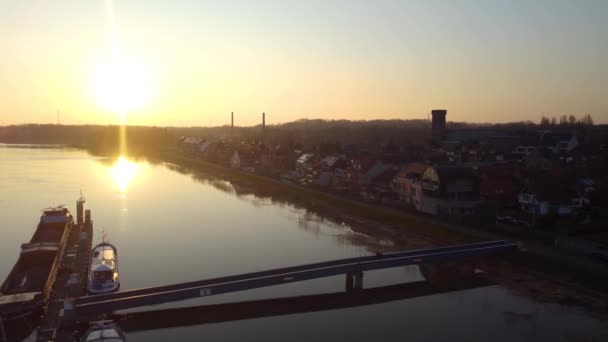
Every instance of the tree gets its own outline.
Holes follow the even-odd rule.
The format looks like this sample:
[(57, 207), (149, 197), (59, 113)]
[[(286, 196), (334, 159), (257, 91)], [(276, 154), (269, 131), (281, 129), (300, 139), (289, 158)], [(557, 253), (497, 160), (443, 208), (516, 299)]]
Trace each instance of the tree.
[(550, 125), (550, 119), (544, 116), (542, 116), (540, 121), (540, 125), (545, 127)]
[(582, 118), (580, 122), (584, 125), (587, 126), (593, 126), (594, 124), (594, 122), (591, 115), (589, 113)]
[(576, 125), (576, 123), (577, 121), (575, 116), (571, 114), (570, 116), (569, 114), (568, 120), (568, 124), (572, 126)]
[(562, 125), (567, 125), (568, 123), (568, 119), (566, 115), (562, 115), (560, 116), (560, 120), (559, 124)]
[(557, 125), (557, 121), (555, 117), (552, 117), (551, 120), (551, 126), (555, 126)]

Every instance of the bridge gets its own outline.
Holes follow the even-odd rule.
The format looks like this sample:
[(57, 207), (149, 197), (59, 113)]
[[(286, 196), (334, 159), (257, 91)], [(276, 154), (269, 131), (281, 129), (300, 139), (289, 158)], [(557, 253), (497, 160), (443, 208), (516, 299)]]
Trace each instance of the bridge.
[(476, 257), (503, 254), (518, 251), (519, 245), (501, 240), (462, 245), (416, 250), (350, 258), (229, 276), (177, 284), (124, 291), (113, 293), (65, 299), (64, 304), (64, 319), (82, 321), (86, 318), (122, 310), (221, 294), (334, 276), (346, 275), (346, 291), (361, 290), (363, 287), (363, 272), (367, 271), (399, 267), (416, 264), (433, 265)]

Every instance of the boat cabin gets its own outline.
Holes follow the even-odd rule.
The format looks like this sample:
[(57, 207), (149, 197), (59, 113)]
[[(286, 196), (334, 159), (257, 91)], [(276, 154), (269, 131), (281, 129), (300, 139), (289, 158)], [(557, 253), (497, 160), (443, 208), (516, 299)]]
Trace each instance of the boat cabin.
[(44, 209), (42, 214), (40, 218), (40, 224), (55, 223), (66, 223), (70, 222), (71, 218), (71, 214), (67, 208), (59, 207), (50, 208)]

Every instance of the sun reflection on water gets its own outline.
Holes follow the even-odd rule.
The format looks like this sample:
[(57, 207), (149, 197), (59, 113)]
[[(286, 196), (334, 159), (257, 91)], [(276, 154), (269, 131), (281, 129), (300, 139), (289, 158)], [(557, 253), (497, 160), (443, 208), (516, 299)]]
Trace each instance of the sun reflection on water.
[(122, 156), (118, 158), (118, 159), (112, 167), (111, 174), (118, 188), (121, 193), (125, 193), (126, 190), (131, 182), (136, 176), (138, 172), (138, 168), (137, 164), (133, 162)]

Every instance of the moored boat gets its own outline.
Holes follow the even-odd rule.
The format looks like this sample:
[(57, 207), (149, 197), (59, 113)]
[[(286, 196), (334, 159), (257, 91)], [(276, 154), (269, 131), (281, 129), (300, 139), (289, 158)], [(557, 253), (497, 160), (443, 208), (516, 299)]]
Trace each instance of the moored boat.
[(126, 342), (126, 337), (124, 333), (116, 324), (111, 321), (101, 321), (99, 322), (94, 322), (91, 327), (87, 330), (83, 336), (80, 341), (83, 342), (99, 342), (103, 341), (108, 342)]
[(117, 251), (116, 246), (104, 241), (93, 248), (91, 256), (91, 260), (88, 285), (88, 292), (92, 294), (97, 294), (118, 291), (120, 284), (118, 276)]
[(43, 210), (39, 223), (29, 243), (22, 244), (19, 259), (0, 288), (0, 316), (7, 320), (29, 315), (42, 308), (46, 302), (55, 279), (70, 228), (73, 222), (73, 218), (68, 209), (60, 206)]

